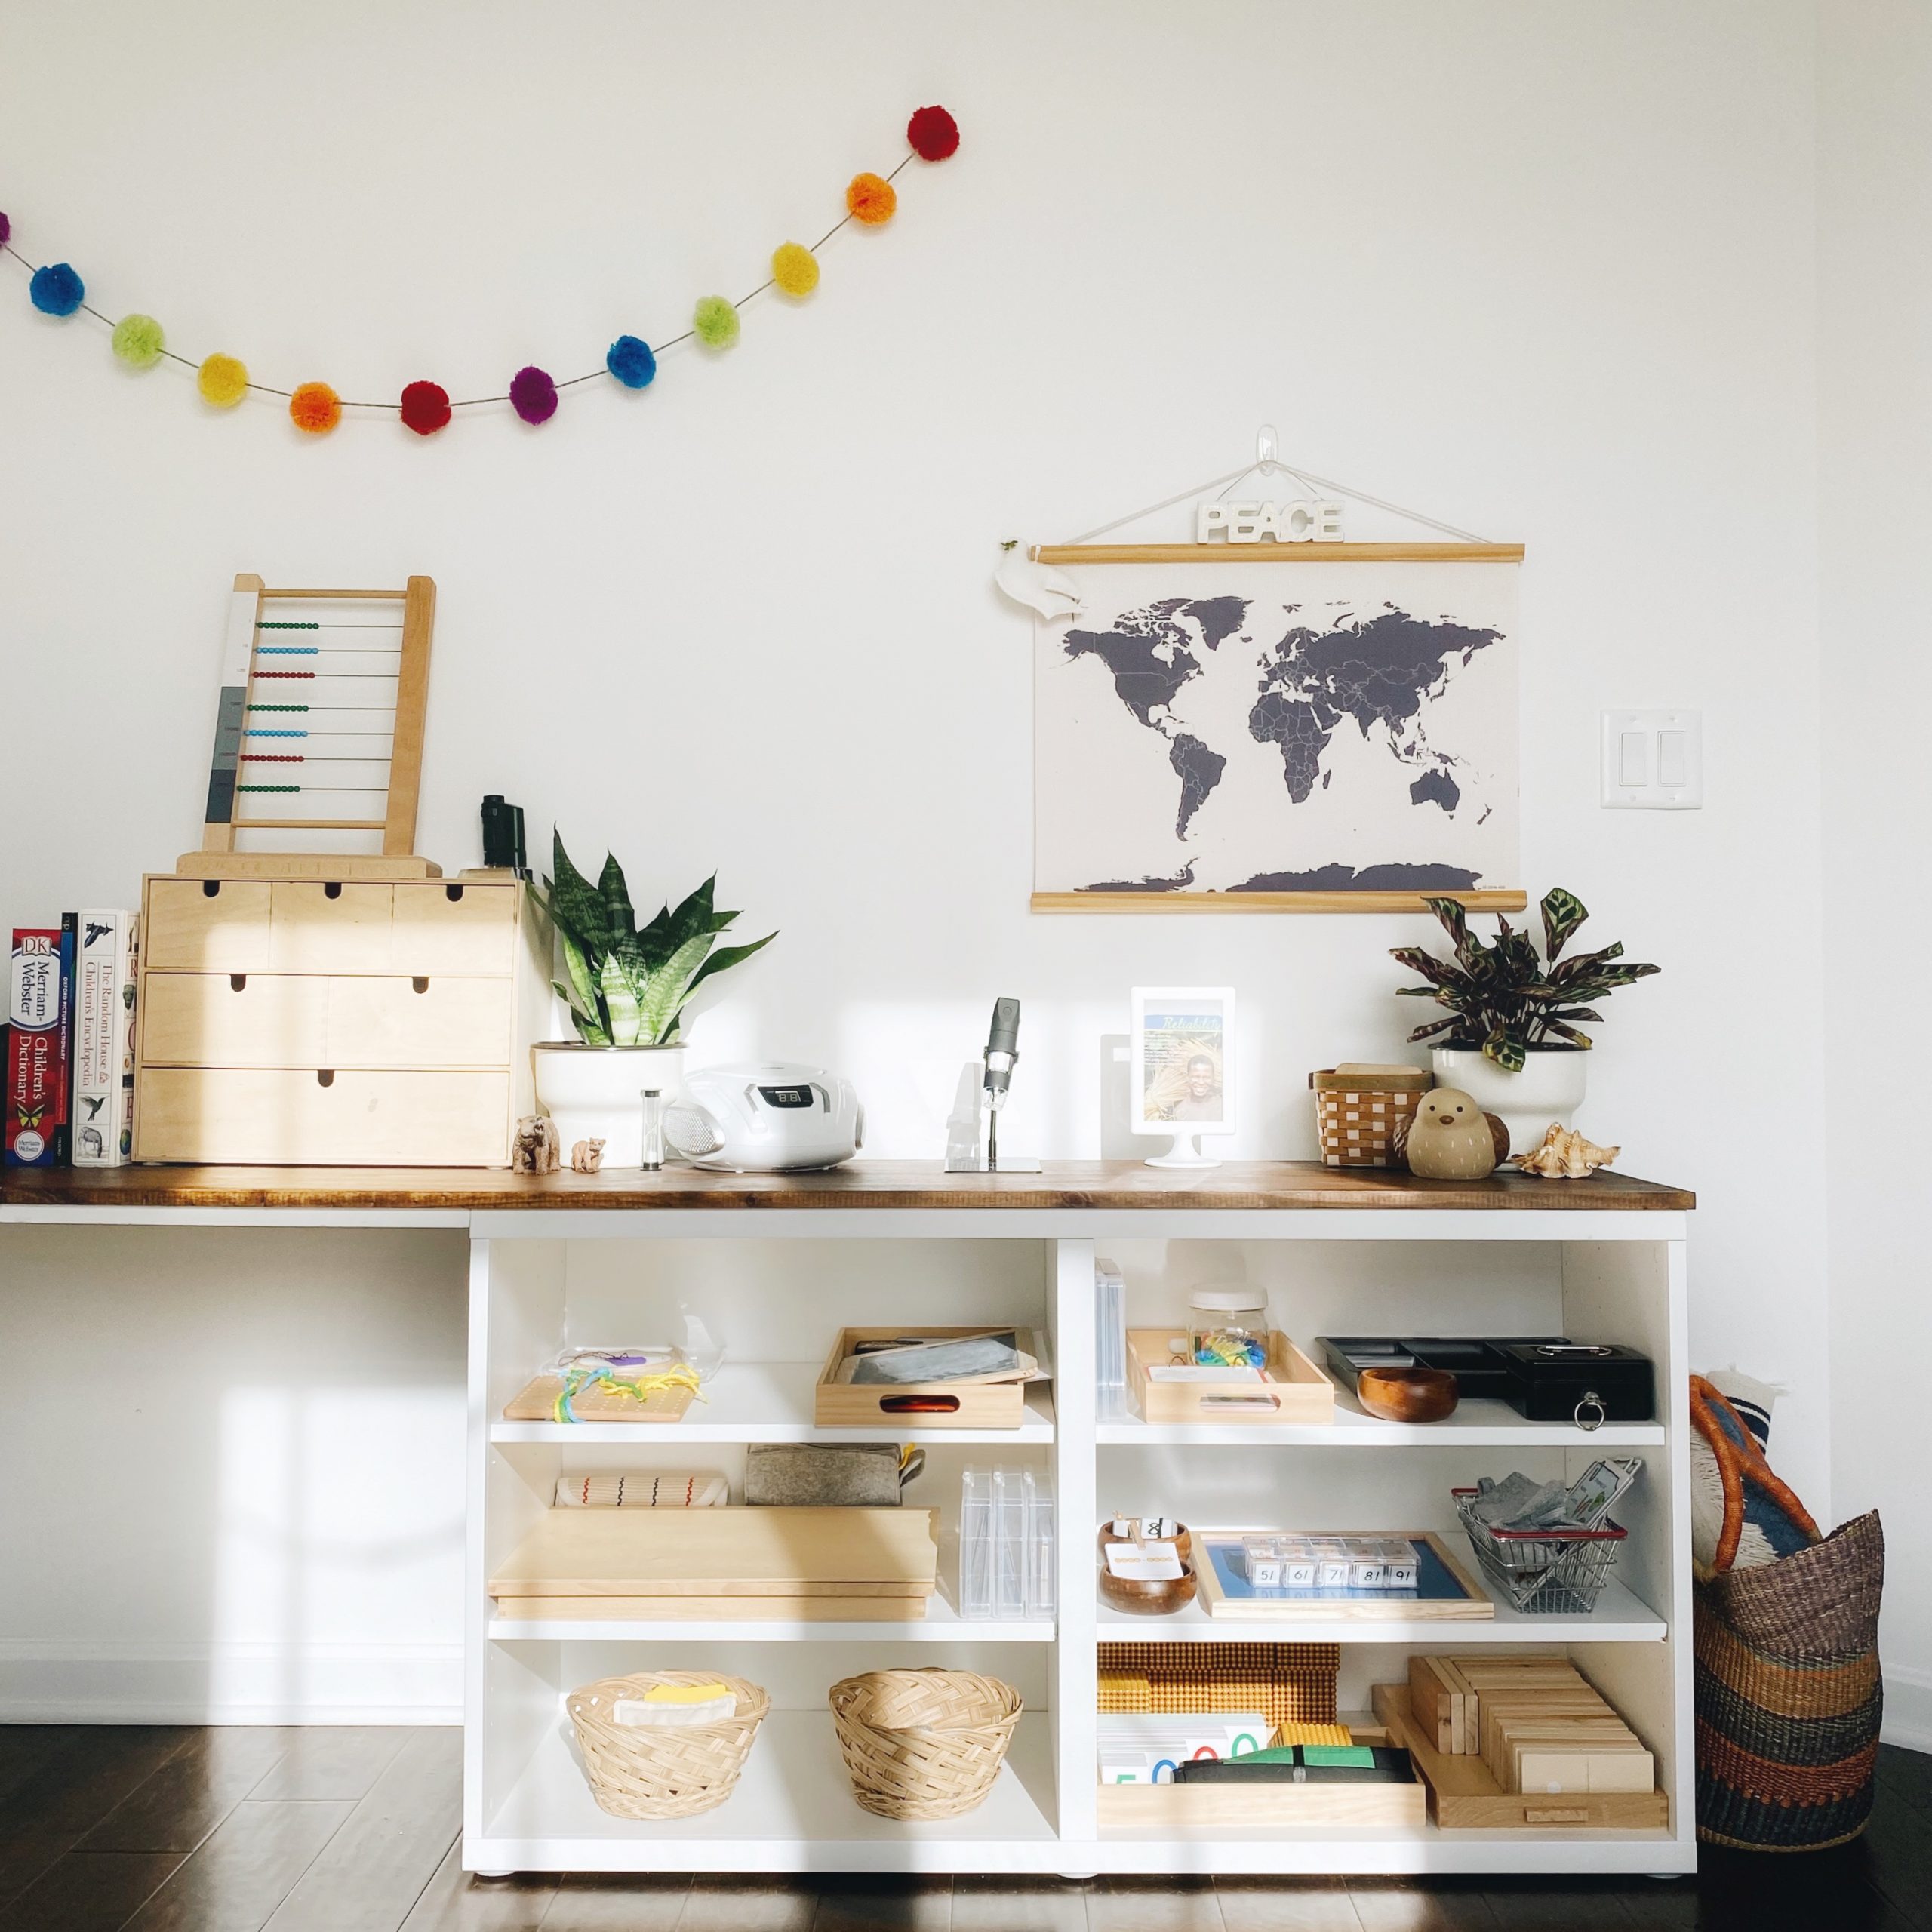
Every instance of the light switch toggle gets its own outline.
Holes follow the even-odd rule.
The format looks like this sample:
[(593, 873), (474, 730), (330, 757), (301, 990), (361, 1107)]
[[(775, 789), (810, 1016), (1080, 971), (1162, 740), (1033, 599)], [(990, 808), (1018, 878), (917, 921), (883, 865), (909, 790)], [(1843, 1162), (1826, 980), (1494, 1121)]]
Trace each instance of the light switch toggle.
[(1605, 808), (1631, 809), (1696, 809), (1703, 804), (1701, 712), (1684, 710), (1604, 712), (1601, 720), (1601, 803)]

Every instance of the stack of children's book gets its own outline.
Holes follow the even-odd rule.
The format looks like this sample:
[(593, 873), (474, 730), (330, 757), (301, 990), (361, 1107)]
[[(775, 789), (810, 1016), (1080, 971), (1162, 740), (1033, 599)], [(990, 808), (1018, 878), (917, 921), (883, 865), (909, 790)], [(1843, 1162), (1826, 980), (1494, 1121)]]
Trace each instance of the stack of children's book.
[(109, 909), (63, 915), (59, 927), (13, 929), (5, 1054), (4, 1154), (8, 1167), (118, 1166), (130, 1158), (134, 1095), (134, 1030), (139, 917), (131, 911)]

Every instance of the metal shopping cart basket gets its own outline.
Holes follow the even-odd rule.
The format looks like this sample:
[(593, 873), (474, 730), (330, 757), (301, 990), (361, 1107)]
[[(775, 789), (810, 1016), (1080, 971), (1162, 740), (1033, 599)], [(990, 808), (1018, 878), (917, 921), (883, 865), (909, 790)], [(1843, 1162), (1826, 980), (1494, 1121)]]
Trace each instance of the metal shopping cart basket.
[(1453, 1499), (1477, 1560), (1486, 1577), (1520, 1614), (1584, 1615), (1593, 1610), (1612, 1570), (1627, 1531), (1612, 1521), (1594, 1530), (1573, 1529), (1513, 1531), (1485, 1525), (1471, 1513), (1480, 1491), (1472, 1487), (1453, 1489)]

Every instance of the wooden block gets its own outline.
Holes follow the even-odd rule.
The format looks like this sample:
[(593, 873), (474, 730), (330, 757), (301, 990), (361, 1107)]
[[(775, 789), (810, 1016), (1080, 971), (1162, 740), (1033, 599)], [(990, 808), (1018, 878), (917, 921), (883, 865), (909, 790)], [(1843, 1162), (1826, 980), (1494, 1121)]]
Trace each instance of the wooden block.
[[(1143, 1417), (1149, 1423), (1201, 1425), (1331, 1424), (1334, 1419), (1334, 1386), (1327, 1377), (1284, 1334), (1271, 1331), (1266, 1383), (1239, 1381), (1164, 1383), (1150, 1380), (1150, 1370), (1169, 1364), (1169, 1329), (1130, 1331), (1128, 1336), (1128, 1380), (1140, 1401)], [(1226, 1408), (1209, 1405), (1208, 1398), (1266, 1395), (1272, 1407)]]
[(512, 971), (518, 912), (518, 889), (514, 884), (398, 884), (393, 891), (392, 970), (412, 975), (508, 976)]
[(1410, 1659), (1409, 1681), (1411, 1704), (1417, 1722), (1431, 1731), (1438, 1749), (1447, 1754), (1461, 1751), (1465, 1721), (1461, 1706), (1466, 1694), (1458, 1688), (1441, 1658), (1417, 1655)]
[(509, 1072), (332, 1070), (326, 1083), (318, 1072), (252, 1069), (176, 1069), (143, 1065), (137, 1083), (134, 1156), (137, 1161), (276, 1165), (503, 1167), (508, 1164), (512, 1081)]
[(269, 970), (270, 884), (260, 881), (220, 882), (211, 897), (200, 881), (154, 876), (146, 881), (141, 961), (143, 971), (252, 973)]
[(931, 1592), (903, 1596), (694, 1596), (691, 1595), (503, 1597), (497, 1601), (494, 1614), (500, 1618), (518, 1620), (761, 1622), (798, 1621), (906, 1622), (926, 1618)]
[(285, 973), (389, 973), (392, 969), (392, 885), (383, 881), (303, 881), (280, 880), (271, 883), (270, 969)]
[(1587, 1761), (1593, 1751), (1634, 1746), (1638, 1743), (1620, 1719), (1612, 1717), (1566, 1723), (1527, 1720), (1514, 1723), (1504, 1720), (1493, 1730), (1484, 1759), (1501, 1787), (1511, 1792), (1538, 1787), (1524, 1785), (1520, 1767), (1524, 1751), (1567, 1755), (1575, 1761), (1579, 1778), (1575, 1789), (1587, 1789)]
[(493, 1577), (489, 1589), (494, 1595), (864, 1596), (924, 1594), (935, 1583), (937, 1558), (931, 1510), (903, 1508), (729, 1508), (671, 1512), (551, 1509)]

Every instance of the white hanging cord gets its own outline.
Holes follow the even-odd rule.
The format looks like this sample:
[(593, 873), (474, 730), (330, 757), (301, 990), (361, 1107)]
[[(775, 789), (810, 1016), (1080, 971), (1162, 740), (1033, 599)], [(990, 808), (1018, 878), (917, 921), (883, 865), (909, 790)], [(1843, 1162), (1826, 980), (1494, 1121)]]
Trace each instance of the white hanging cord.
[(1337, 482), (1295, 469), (1271, 456), (1150, 505), (1067, 540), (1066, 548), (1082, 545), (1214, 490), (1223, 497), (1229, 488), (1257, 470), (1282, 470), (1305, 488), (1326, 491), (1426, 527), (1463, 542), (1485, 545), (1492, 540)]

